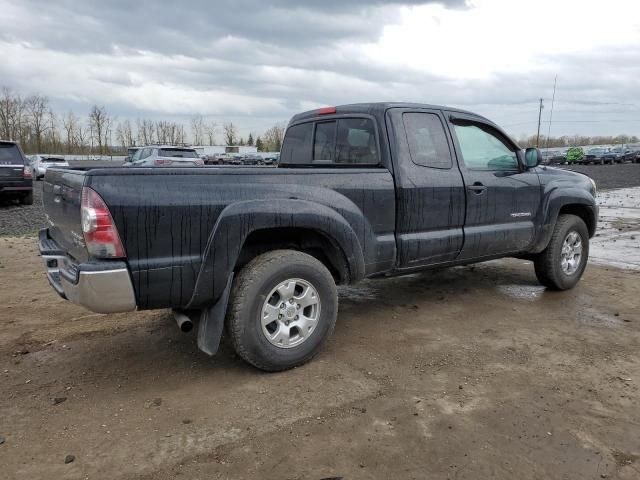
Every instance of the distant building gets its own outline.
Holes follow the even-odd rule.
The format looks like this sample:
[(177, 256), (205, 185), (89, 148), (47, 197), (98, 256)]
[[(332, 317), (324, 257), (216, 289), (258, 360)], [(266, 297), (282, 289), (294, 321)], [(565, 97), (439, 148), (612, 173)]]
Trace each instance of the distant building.
[(240, 154), (242, 155), (252, 153), (257, 153), (257, 147), (253, 146), (238, 146), (216, 145), (211, 146), (192, 146), (191, 148), (195, 149), (199, 155), (213, 155), (225, 153)]

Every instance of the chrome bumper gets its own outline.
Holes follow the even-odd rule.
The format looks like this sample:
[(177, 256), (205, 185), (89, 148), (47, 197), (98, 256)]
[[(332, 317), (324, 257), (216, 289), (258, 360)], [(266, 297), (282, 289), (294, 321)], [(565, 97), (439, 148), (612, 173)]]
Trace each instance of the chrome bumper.
[(47, 277), (50, 284), (61, 297), (97, 313), (111, 313), (132, 311), (136, 309), (135, 293), (128, 270), (124, 262), (106, 262), (86, 264), (69, 268), (69, 258), (60, 251), (54, 241), (48, 238), (46, 229), (40, 232), (39, 249), (47, 270)]

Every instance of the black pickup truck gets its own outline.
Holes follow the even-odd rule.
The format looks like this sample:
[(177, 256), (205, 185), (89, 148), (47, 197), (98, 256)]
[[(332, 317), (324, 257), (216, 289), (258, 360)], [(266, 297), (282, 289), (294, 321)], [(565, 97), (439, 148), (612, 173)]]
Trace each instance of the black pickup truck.
[(521, 150), (497, 125), (478, 115), (445, 107), (398, 103), (374, 103), (325, 108), (295, 115), (287, 128), (278, 168), (226, 167), (48, 169), (44, 184), (44, 204), (50, 226), (40, 232), (39, 245), (51, 285), (62, 296), (93, 311), (106, 313), (145, 309), (173, 308), (178, 323), (185, 330), (198, 321), (198, 347), (209, 354), (215, 353), (224, 327), (239, 355), (258, 368), (271, 371), (296, 367), (313, 357), (334, 328), (338, 306), (336, 284), (512, 256), (533, 260), (539, 281), (551, 289), (564, 290), (575, 286), (584, 271), (597, 220), (594, 181), (582, 174), (542, 166), (538, 149)]

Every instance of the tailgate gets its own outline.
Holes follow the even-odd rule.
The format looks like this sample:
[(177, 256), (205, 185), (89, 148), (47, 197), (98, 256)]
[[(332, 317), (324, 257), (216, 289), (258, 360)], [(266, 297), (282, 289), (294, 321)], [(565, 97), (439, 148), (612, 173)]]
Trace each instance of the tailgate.
[(24, 169), (24, 160), (18, 146), (12, 143), (0, 142), (0, 183), (4, 186), (10, 186), (15, 183), (23, 183), (24, 179), (23, 175)]
[(43, 185), (43, 201), (45, 213), (50, 224), (49, 235), (58, 245), (65, 252), (79, 262), (86, 261), (88, 256), (81, 225), (81, 195), (85, 177), (85, 171), (48, 168)]

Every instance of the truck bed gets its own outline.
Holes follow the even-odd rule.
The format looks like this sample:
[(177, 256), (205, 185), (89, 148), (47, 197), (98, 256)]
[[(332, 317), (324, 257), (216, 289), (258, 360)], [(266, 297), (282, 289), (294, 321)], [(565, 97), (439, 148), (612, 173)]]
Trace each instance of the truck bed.
[(96, 191), (109, 207), (126, 252), (139, 309), (174, 307), (194, 308), (215, 299), (221, 292), (236, 261), (245, 235), (261, 228), (256, 222), (272, 222), (280, 228), (315, 227), (320, 219), (326, 232), (351, 243), (349, 249), (361, 250), (364, 261), (361, 272), (353, 272), (354, 279), (378, 273), (392, 267), (395, 260), (395, 199), (393, 178), (388, 170), (380, 168), (351, 168), (347, 171), (337, 168), (290, 168), (234, 167), (134, 168), (119, 167), (103, 168), (73, 167), (48, 169), (43, 188), (45, 211), (51, 223), (48, 234), (77, 264), (89, 260), (83, 240), (80, 215), (82, 188), (87, 187)]

